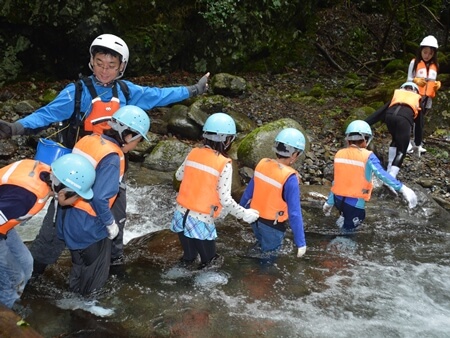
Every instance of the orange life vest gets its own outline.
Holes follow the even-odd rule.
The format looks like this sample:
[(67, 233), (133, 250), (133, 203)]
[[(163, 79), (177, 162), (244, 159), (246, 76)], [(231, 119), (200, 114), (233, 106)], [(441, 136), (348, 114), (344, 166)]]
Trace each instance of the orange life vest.
[[(119, 157), (120, 161), (120, 181), (122, 180), (125, 170), (125, 158), (124, 154), (119, 146), (97, 134), (94, 134), (85, 136), (76, 143), (71, 153), (79, 154), (87, 158), (92, 165), (96, 168), (98, 164), (103, 158), (112, 153), (116, 153)], [(95, 217), (97, 215), (89, 202), (79, 198), (73, 205), (74, 207), (85, 211)], [(117, 195), (110, 198), (109, 205), (111, 207), (117, 196)]]
[(435, 64), (429, 64), (428, 70), (425, 62), (422, 59), (417, 65), (415, 72), (415, 77), (423, 78), (427, 80), (426, 84), (423, 88), (419, 86), (419, 91), (420, 95), (429, 97), (434, 99), (436, 92), (434, 88), (435, 82), (437, 78), (437, 68)]
[(274, 225), (278, 222), (282, 222), (288, 219), (287, 204), (283, 199), (283, 186), (287, 179), (293, 174), (295, 174), (298, 180), (298, 172), (294, 169), (288, 166), (282, 164), (273, 159), (265, 158), (258, 163), (255, 169), (254, 176), (254, 190), (252, 199), (250, 205), (250, 207), (259, 211), (259, 217), (270, 220), (274, 220)]
[(94, 133), (101, 134), (106, 130), (111, 128), (107, 122), (103, 122), (95, 124), (92, 124), (92, 121), (96, 119), (101, 118), (112, 116), (120, 107), (120, 100), (116, 97), (112, 97), (111, 102), (102, 102), (100, 97), (96, 96), (92, 101), (92, 109), (90, 115), (85, 119), (84, 126), (84, 130), (90, 132)]
[(24, 215), (16, 219), (12, 219), (0, 226), (0, 233), (6, 235), (8, 231), (20, 223), (30, 218), (38, 213), (45, 205), (49, 197), (49, 194), (51, 190), (47, 183), (41, 180), (40, 176), (42, 172), (50, 172), (51, 168), (47, 164), (37, 161), (29, 159), (25, 159), (11, 164), (0, 169), (0, 185), (4, 185), (6, 184), (19, 186), (24, 188), (36, 195), (37, 199), (33, 207)]
[(184, 175), (177, 198), (177, 202), (186, 209), (192, 210), (200, 213), (207, 214), (215, 218), (220, 214), (222, 207), (217, 189), (218, 182), (221, 174), (226, 164), (231, 163), (230, 159), (225, 157), (216, 151), (206, 147), (204, 148), (194, 148), (189, 154), (185, 162)]
[(372, 152), (366, 149), (354, 147), (350, 146), (337, 152), (334, 159), (334, 183), (331, 190), (334, 194), (347, 197), (362, 198), (366, 201), (370, 201), (371, 194), (373, 187), (372, 180), (368, 181), (365, 177), (365, 172), (366, 164), (370, 155)]
[(397, 89), (394, 91), (394, 95), (389, 106), (390, 107), (391, 107), (398, 104), (408, 105), (413, 111), (414, 118), (416, 118), (418, 111), (420, 107), (419, 103), (421, 98), (421, 95), (411, 91), (401, 89)]

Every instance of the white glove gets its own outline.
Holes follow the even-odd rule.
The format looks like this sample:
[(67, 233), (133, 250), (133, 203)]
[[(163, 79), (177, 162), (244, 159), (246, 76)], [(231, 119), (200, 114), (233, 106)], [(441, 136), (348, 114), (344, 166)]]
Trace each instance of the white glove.
[(106, 226), (108, 234), (108, 238), (112, 240), (117, 236), (119, 232), (119, 228), (115, 222), (114, 222), (110, 225)]
[(325, 202), (323, 206), (323, 211), (325, 215), (326, 217), (327, 215), (327, 217), (331, 215), (331, 211), (333, 207), (333, 205), (331, 205), (326, 202)]
[(259, 217), (259, 211), (258, 211), (254, 209), (245, 209), (244, 212), (243, 221), (244, 221), (250, 224), (255, 222)]
[(409, 204), (409, 208), (414, 208), (417, 204), (417, 197), (414, 191), (403, 184), (400, 190), (400, 192)]
[(298, 248), (297, 257), (300, 258), (306, 253), (306, 246), (302, 246), (304, 247), (300, 247)]
[(337, 227), (342, 228), (344, 224), (345, 218), (343, 215), (340, 215), (338, 219), (336, 221), (336, 226), (339, 226)]

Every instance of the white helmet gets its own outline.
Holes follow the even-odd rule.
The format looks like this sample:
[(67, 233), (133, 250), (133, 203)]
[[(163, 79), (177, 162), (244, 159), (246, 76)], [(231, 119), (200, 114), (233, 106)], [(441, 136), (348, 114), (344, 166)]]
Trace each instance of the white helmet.
[[(122, 57), (121, 62), (125, 64), (117, 79), (123, 76), (129, 59), (129, 50), (127, 44), (120, 38), (114, 35), (110, 34), (103, 34), (95, 38), (90, 47), (91, 60), (94, 56), (92, 50), (94, 46), (98, 46), (107, 48), (112, 50), (118, 53)], [(92, 70), (92, 66), (89, 62), (90, 69)]]
[(438, 42), (437, 40), (434, 36), (430, 35), (424, 38), (420, 44), (421, 47), (425, 47), (426, 46), (438, 49)]

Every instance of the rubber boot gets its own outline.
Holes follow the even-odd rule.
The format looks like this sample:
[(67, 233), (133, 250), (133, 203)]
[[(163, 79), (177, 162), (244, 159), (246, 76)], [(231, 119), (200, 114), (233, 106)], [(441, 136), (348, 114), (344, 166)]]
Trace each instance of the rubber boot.
[(400, 169), (399, 167), (395, 166), (391, 166), (390, 170), (388, 172), (392, 177), (396, 178)]
[(414, 147), (411, 141), (410, 141), (408, 145), (407, 152), (409, 154), (415, 153), (414, 152), (415, 145)]
[(396, 147), (389, 147), (388, 155), (388, 159), (387, 170), (389, 172), (391, 168), (392, 164), (392, 163), (394, 160), (396, 155), (397, 149)]

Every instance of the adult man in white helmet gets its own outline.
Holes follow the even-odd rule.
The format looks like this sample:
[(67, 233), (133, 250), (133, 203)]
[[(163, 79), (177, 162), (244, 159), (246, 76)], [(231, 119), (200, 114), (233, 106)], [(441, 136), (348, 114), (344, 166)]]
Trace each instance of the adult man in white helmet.
[[(0, 139), (17, 135), (32, 134), (54, 123), (59, 123), (63, 125), (60, 135), (60, 142), (71, 149), (79, 137), (92, 133), (100, 133), (110, 128), (105, 119), (109, 117), (122, 106), (127, 105), (137, 106), (144, 110), (148, 110), (158, 106), (165, 106), (205, 92), (208, 87), (209, 72), (205, 74), (196, 85), (188, 86), (168, 87), (164, 88), (141, 86), (128, 81), (118, 79), (122, 77), (129, 62), (129, 51), (125, 42), (120, 38), (111, 34), (103, 34), (94, 39), (89, 50), (90, 54), (89, 67), (92, 71), (92, 75), (64, 88), (53, 101), (29, 115), (12, 123), (0, 120)], [(35, 261), (34, 274), (42, 273), (47, 265), (55, 263), (65, 246), (63, 242), (57, 239), (54, 223), (54, 208), (49, 208), (39, 234), (30, 249)], [(114, 241), (112, 251), (112, 261), (120, 260), (123, 254), (123, 229), (126, 217), (126, 209), (125, 186), (123, 186), (112, 208), (113, 213), (120, 230), (119, 234)]]

